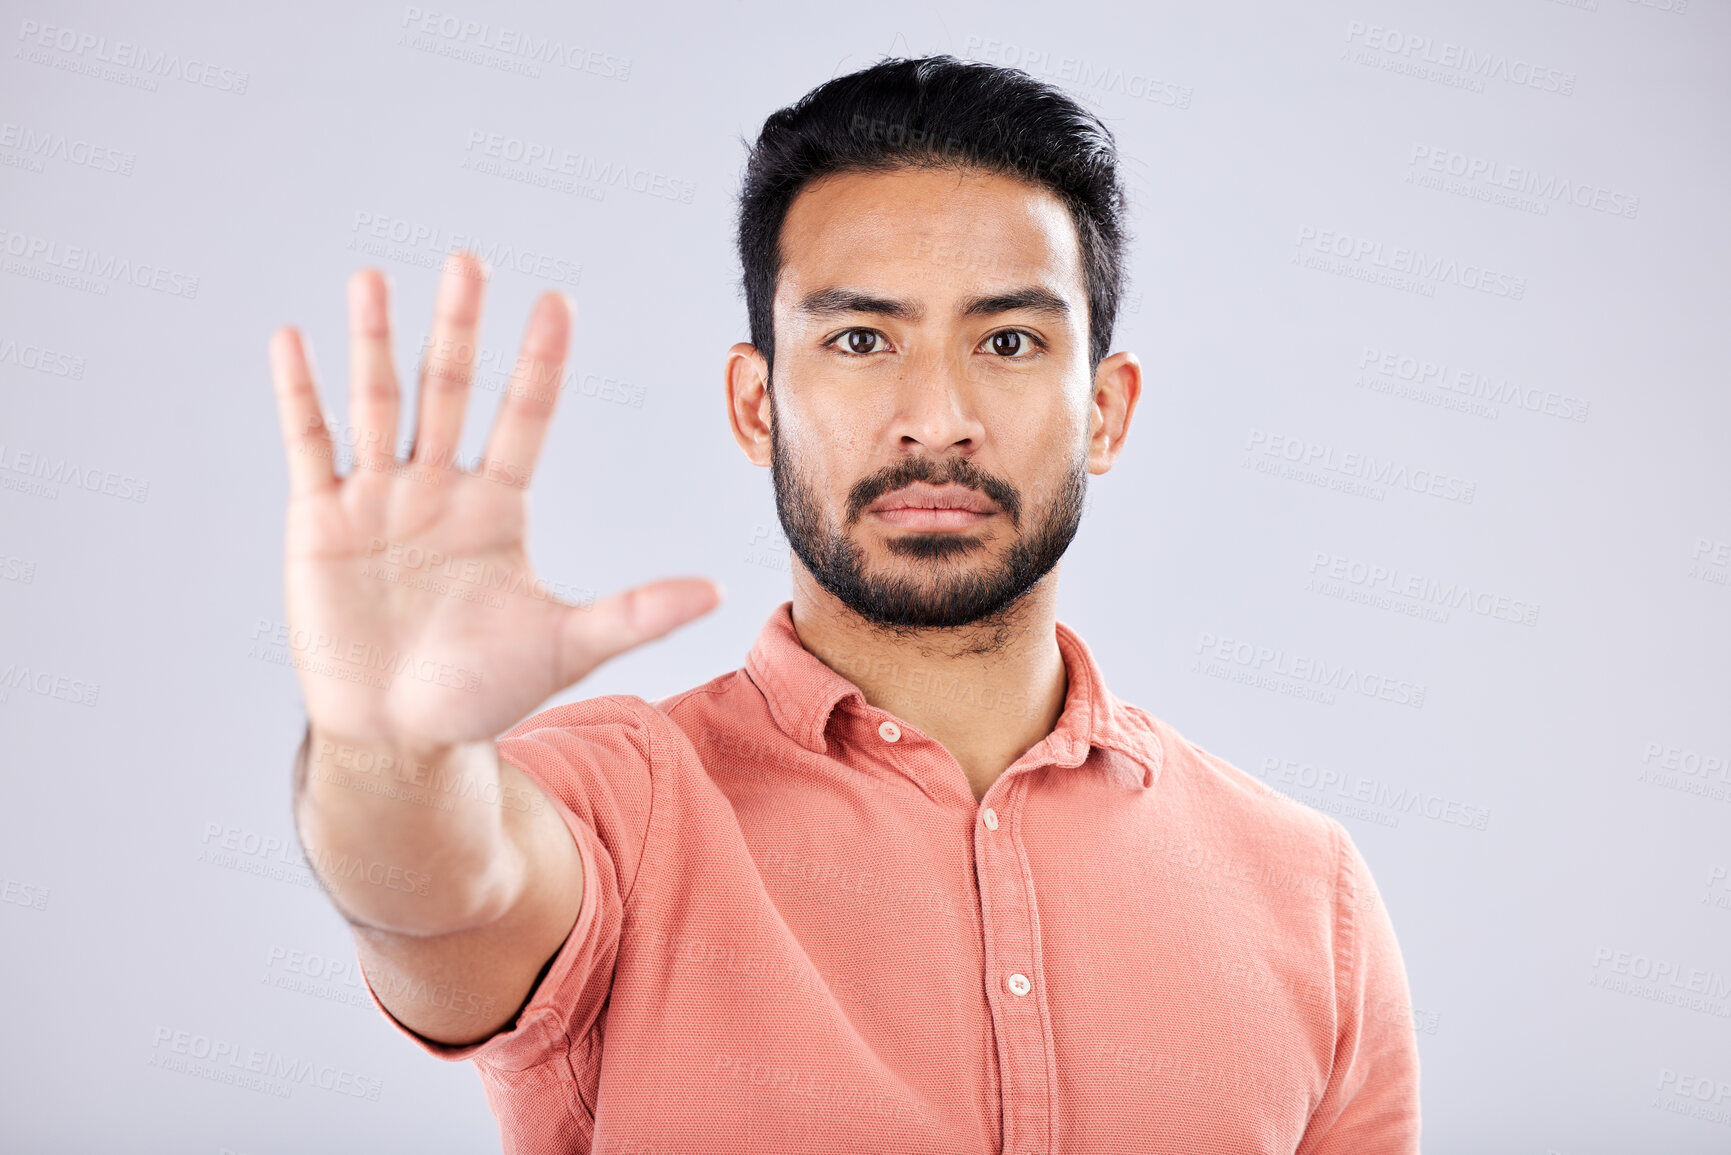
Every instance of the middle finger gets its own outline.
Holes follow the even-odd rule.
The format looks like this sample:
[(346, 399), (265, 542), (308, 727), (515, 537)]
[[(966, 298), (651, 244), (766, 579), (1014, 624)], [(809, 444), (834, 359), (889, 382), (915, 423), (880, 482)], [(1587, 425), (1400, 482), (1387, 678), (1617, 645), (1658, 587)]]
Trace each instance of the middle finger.
[(414, 462), (436, 469), (455, 469), (456, 454), (478, 351), (479, 316), (486, 271), (477, 256), (463, 250), (448, 257), (437, 293), (434, 321), (420, 378), (416, 432), (411, 458)]

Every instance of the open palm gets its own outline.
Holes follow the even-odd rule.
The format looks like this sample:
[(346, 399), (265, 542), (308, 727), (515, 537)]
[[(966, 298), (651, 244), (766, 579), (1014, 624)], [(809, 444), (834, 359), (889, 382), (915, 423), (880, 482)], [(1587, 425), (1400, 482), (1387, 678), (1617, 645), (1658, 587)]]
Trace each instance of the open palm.
[(286, 326), (271, 337), (270, 362), (290, 472), (285, 559), (286, 626), (309, 717), (321, 732), (353, 741), (395, 747), (426, 747), (493, 738), (544, 700), (616, 654), (662, 635), (716, 606), (721, 590), (706, 579), (657, 581), (581, 607), (554, 597), (532, 573), (525, 546), (528, 483), (560, 391), (572, 314), (564, 296), (547, 291), (537, 301), (483, 457), (471, 471), (455, 459), (478, 349), (484, 267), (472, 254), (457, 252), (448, 260), (439, 287), (432, 333), (420, 380), (415, 439), (406, 461), (395, 450), (400, 394), (393, 365), (384, 278), (377, 270), (361, 269), (349, 279), (350, 387), (349, 439), (355, 444), (354, 467), (346, 478), (337, 477), (333, 445), (299, 333)]

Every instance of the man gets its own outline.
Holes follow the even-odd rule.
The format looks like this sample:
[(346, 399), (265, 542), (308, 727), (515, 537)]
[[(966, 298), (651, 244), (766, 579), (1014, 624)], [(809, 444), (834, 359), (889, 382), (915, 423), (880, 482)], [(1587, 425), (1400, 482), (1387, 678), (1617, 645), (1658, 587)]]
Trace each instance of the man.
[(309, 723), (297, 770), (296, 821), (309, 858), (346, 918), (380, 1009), (429, 1053), (476, 1062), (508, 1152), (1416, 1152), (1417, 1060), (1403, 966), (1365, 863), (1339, 824), (1283, 798), (1108, 691), (1087, 645), (1055, 617), (1057, 563), (1079, 526), (1087, 475), (1107, 472), (1123, 446), (1142, 386), (1135, 356), (1108, 352), (1122, 278), (1123, 197), (1110, 133), (1062, 93), (1016, 71), (939, 57), (888, 62), (829, 82), (768, 119), (749, 157), (738, 227), (752, 341), (731, 348), (724, 375), (731, 431), (751, 461), (768, 468), (794, 559), (792, 599), (773, 611), (741, 668), (659, 702), (612, 694), (520, 717), (600, 663), (714, 608), (720, 590), (699, 578), (664, 581), (575, 608), (534, 582), (524, 549), (524, 496), (562, 374), (571, 315), (557, 294), (539, 300), (483, 459), (473, 471), (455, 464), (480, 309), (480, 266), (459, 256), (442, 278), (410, 461), (392, 451), (398, 406), (381, 277), (365, 270), (350, 280), (352, 475), (340, 481), (298, 336), (281, 329), (270, 350), (292, 476), (285, 578), (290, 629), (321, 639), (318, 664), (301, 670)]

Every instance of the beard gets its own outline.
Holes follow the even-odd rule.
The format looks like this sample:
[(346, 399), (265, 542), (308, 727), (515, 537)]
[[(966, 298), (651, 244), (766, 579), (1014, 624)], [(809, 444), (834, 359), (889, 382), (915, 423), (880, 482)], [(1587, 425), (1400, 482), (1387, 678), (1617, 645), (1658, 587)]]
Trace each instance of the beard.
[[(849, 492), (842, 527), (835, 527), (778, 433), (771, 404), (772, 476), (778, 515), (789, 545), (819, 585), (868, 622), (893, 630), (946, 629), (979, 624), (1004, 626), (1012, 610), (1058, 562), (1079, 529), (1087, 486), (1085, 445), (1074, 457), (1038, 523), (1022, 533), (1023, 500), (1016, 488), (978, 468), (965, 457), (910, 456), (856, 483)], [(904, 572), (890, 575), (868, 572), (866, 553), (849, 535), (870, 503), (915, 481), (936, 485), (953, 483), (979, 491), (996, 502), (1018, 536), (1003, 558), (982, 567), (959, 564), (974, 556), (989, 559), (989, 539), (970, 531), (906, 532), (887, 538), (887, 550), (907, 563)]]

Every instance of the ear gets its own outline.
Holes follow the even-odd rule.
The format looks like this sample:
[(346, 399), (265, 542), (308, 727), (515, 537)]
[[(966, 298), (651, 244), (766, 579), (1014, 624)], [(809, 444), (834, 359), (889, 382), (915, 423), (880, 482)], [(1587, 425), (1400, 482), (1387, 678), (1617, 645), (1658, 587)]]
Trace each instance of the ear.
[(769, 369), (766, 360), (752, 344), (741, 342), (732, 346), (728, 353), (724, 371), (726, 399), (730, 425), (737, 443), (754, 464), (767, 468), (773, 461), (770, 435), (771, 403), (768, 391)]
[(1103, 360), (1096, 371), (1090, 417), (1090, 431), (1087, 466), (1090, 473), (1103, 474), (1111, 468), (1128, 434), (1131, 419), (1142, 390), (1142, 375), (1139, 361), (1132, 352), (1119, 352)]

